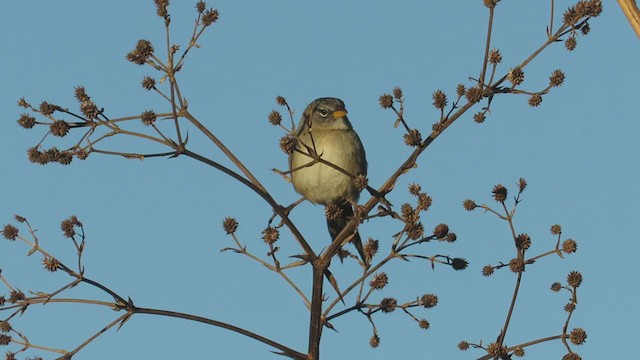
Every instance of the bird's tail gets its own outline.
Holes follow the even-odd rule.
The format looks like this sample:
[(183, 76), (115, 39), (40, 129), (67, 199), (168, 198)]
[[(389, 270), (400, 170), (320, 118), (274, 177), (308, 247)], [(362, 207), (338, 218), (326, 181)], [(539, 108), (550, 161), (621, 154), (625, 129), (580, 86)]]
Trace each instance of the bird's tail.
[[(354, 215), (353, 209), (351, 204), (347, 202), (341, 205), (340, 204), (341, 216), (335, 218), (331, 218), (327, 217), (327, 222), (328, 228), (332, 241), (337, 237), (340, 232), (344, 229), (347, 224)], [(356, 248), (363, 262), (366, 264), (368, 263), (365, 255), (363, 247), (361, 238), (357, 230), (351, 241)], [(341, 261), (343, 261), (345, 256), (342, 253), (341, 248), (338, 252)]]

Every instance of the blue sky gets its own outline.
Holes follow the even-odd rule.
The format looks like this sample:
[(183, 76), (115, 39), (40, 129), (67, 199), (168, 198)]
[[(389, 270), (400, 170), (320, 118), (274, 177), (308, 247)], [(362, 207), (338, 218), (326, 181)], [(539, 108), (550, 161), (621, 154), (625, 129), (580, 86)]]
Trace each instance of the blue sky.
[[(369, 348), (370, 326), (364, 317), (353, 314), (334, 321), (340, 333), (324, 332), (322, 355), (326, 358), (432, 358), (469, 359), (484, 355), (479, 351), (459, 352), (455, 346), (460, 340), (492, 342), (503, 323), (515, 276), (504, 270), (489, 278), (481, 277), (481, 267), (514, 257), (507, 225), (488, 214), (464, 212), (461, 203), (468, 198), (492, 204), (490, 189), (500, 182), (514, 192), (520, 176), (529, 182), (515, 220), (516, 230), (533, 238), (532, 255), (554, 247), (549, 225), (562, 223), (564, 236), (578, 240), (578, 252), (563, 259), (548, 257), (527, 269), (507, 343), (512, 344), (561, 333), (567, 293), (551, 294), (548, 287), (574, 269), (585, 275), (571, 327), (584, 327), (590, 335), (585, 345), (573, 348), (585, 358), (628, 357), (636, 353), (633, 338), (640, 317), (637, 308), (638, 284), (636, 267), (640, 165), (636, 144), (640, 127), (637, 114), (640, 51), (637, 38), (614, 2), (606, 2), (604, 14), (591, 22), (591, 34), (578, 38), (578, 48), (570, 53), (560, 44), (547, 50), (526, 68), (525, 89), (543, 89), (552, 70), (563, 69), (566, 83), (545, 96), (541, 107), (531, 109), (525, 96), (497, 96), (487, 121), (479, 126), (468, 113), (447, 130), (421, 157), (417, 168), (402, 178), (389, 200), (397, 206), (410, 199), (405, 185), (417, 181), (434, 199), (433, 206), (422, 218), (427, 230), (444, 221), (459, 235), (457, 243), (425, 245), (420, 252), (466, 257), (470, 268), (462, 273), (418, 262), (390, 264), (390, 286), (378, 297), (393, 296), (408, 301), (427, 292), (439, 294), (439, 306), (416, 314), (429, 320), (432, 328), (424, 332), (399, 311), (376, 318), (381, 344), (377, 350)], [(72, 88), (81, 84), (110, 117), (132, 116), (146, 110), (167, 111), (162, 99), (140, 88), (140, 80), (154, 71), (127, 62), (124, 57), (140, 38), (150, 39), (159, 50), (164, 39), (162, 20), (156, 16), (152, 1), (94, 1), (67, 3), (16, 1), (5, 4), (0, 30), (4, 46), (0, 61), (4, 84), (0, 99), (0, 161), (5, 169), (0, 197), (0, 223), (10, 223), (15, 212), (28, 218), (36, 229), (43, 247), (72, 264), (75, 251), (58, 230), (60, 220), (76, 213), (87, 231), (86, 275), (133, 299), (139, 305), (200, 314), (260, 332), (299, 350), (306, 349), (307, 313), (294, 292), (275, 275), (246, 258), (218, 250), (233, 245), (220, 226), (223, 218), (232, 214), (241, 224), (237, 235), (256, 255), (268, 252), (259, 236), (270, 215), (269, 207), (248, 190), (222, 174), (186, 158), (137, 161), (94, 154), (69, 166), (29, 164), (25, 151), (40, 140), (44, 129), (23, 130), (14, 123), (23, 111), (15, 103), (22, 96), (37, 106), (43, 100), (76, 110)], [(191, 53), (179, 78), (191, 112), (220, 137), (284, 205), (298, 199), (292, 187), (270, 170), (286, 168), (286, 158), (277, 145), (282, 132), (265, 121), (277, 95), (285, 96), (298, 115), (317, 96), (341, 97), (368, 153), (369, 185), (380, 186), (410, 152), (392, 114), (378, 107), (378, 96), (400, 85), (406, 95), (406, 120), (426, 134), (439, 114), (431, 105), (431, 93), (440, 88), (452, 97), (456, 86), (479, 74), (488, 14), (481, 1), (322, 1), (220, 1), (211, 3), (222, 15)], [(79, 353), (79, 359), (212, 357), (229, 359), (276, 358), (266, 346), (225, 331), (182, 321), (140, 316), (129, 321), (118, 333), (108, 332)], [(55, 304), (32, 308), (13, 325), (35, 344), (71, 349), (119, 315), (109, 310)], [(494, 45), (503, 53), (502, 73), (525, 58), (544, 41), (549, 9), (547, 1), (501, 2), (496, 11)], [(1, 274), (23, 291), (52, 291), (67, 281), (63, 274), (41, 271), (40, 258), (26, 258), (27, 247), (0, 241)], [(328, 242), (322, 208), (304, 203), (291, 216), (318, 251)], [(191, 32), (196, 9), (189, 1), (172, 2), (173, 41), (184, 45)], [(362, 224), (360, 231), (388, 246), (399, 225), (385, 220)], [(221, 154), (192, 128), (189, 143), (200, 152), (228, 165)], [(530, 358), (560, 358), (564, 352), (559, 342), (526, 349)], [(355, 264), (331, 265), (344, 284), (359, 272)], [(150, 150), (140, 140), (113, 140), (111, 149)], [(282, 255), (298, 252), (290, 236), (281, 233)], [(66, 295), (110, 300), (97, 292), (79, 288)], [(293, 271), (292, 276), (308, 291), (309, 270)], [(557, 9), (564, 9), (572, 2), (556, 1)]]

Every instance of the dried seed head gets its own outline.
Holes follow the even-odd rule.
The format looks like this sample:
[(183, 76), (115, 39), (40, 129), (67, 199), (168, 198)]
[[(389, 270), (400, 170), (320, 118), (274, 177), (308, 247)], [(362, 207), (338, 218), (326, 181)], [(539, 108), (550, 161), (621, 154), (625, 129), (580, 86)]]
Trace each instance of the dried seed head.
[(602, 11), (602, 0), (582, 0), (567, 9), (563, 15), (563, 22), (569, 25), (574, 25), (584, 18), (591, 17), (596, 17), (600, 15)]
[(126, 57), (128, 61), (140, 65), (144, 65), (147, 61), (154, 53), (154, 49), (150, 41), (142, 39), (138, 41), (134, 50), (128, 53)]
[(420, 299), (420, 303), (423, 307), (428, 308), (432, 308), (436, 306), (438, 302), (438, 298), (437, 295), (431, 294), (424, 294), (426, 295), (422, 295)]
[(507, 354), (507, 347), (503, 345), (501, 345), (497, 343), (490, 343), (487, 348), (487, 353), (493, 357), (500, 358)]
[(516, 273), (523, 272), (525, 269), (525, 265), (523, 260), (518, 258), (513, 258), (509, 263), (509, 267), (512, 272)]
[(8, 300), (11, 303), (17, 303), (17, 302), (25, 299), (26, 297), (24, 293), (19, 290), (13, 290), (10, 292), (10, 296)]
[(412, 225), (407, 229), (407, 233), (408, 237), (412, 240), (417, 240), (424, 236), (424, 228), (421, 222), (417, 222), (419, 223), (415, 223)]
[(26, 222), (26, 218), (16, 214), (15, 216), (14, 214), (14, 218), (17, 222), (21, 223), (25, 223)]
[(89, 149), (85, 148), (81, 149), (76, 150), (75, 155), (78, 159), (83, 160), (85, 160), (89, 155), (91, 151)]
[(562, 85), (565, 79), (565, 75), (561, 70), (557, 69), (558, 70), (554, 70), (549, 78), (549, 85), (553, 87), (557, 87)]
[(11, 336), (3, 334), (0, 334), (0, 345), (4, 346), (8, 345), (11, 341)]
[(262, 233), (262, 238), (264, 242), (268, 244), (272, 244), (276, 242), (279, 238), (279, 230), (275, 228), (268, 226)]
[(541, 95), (539, 94), (534, 94), (529, 98), (528, 103), (531, 107), (536, 107), (540, 105), (542, 101), (543, 100)]
[(408, 185), (408, 190), (411, 195), (418, 196), (421, 190), (421, 186), (419, 184), (413, 183)]
[(498, 202), (502, 203), (506, 200), (507, 196), (507, 188), (500, 184), (497, 185), (492, 189), (493, 198)]
[(526, 188), (527, 184), (526, 180), (524, 178), (520, 178), (518, 182), (519, 192), (523, 192)]
[(525, 77), (525, 76), (524, 72), (520, 66), (516, 66), (510, 70), (507, 77), (510, 82), (515, 86), (519, 85), (524, 81)]
[(294, 136), (289, 134), (284, 136), (280, 139), (279, 145), (283, 152), (287, 154), (292, 154), (295, 149), (297, 145), (297, 140)]
[(369, 344), (372, 348), (376, 348), (378, 347), (380, 343), (380, 339), (378, 335), (376, 334), (374, 334), (370, 339)]
[(88, 101), (91, 99), (90, 98), (87, 94), (85, 88), (82, 86), (78, 86), (74, 88), (74, 97), (80, 102)]
[(572, 343), (576, 345), (583, 345), (587, 338), (587, 334), (585, 330), (581, 328), (575, 328), (569, 333), (569, 338)]
[(18, 106), (25, 108), (25, 109), (30, 107), (30, 105), (24, 98), (20, 98), (17, 103)]
[(476, 123), (482, 123), (486, 120), (486, 116), (484, 112), (478, 112), (474, 114), (473, 118)]
[(268, 119), (269, 123), (275, 126), (280, 125), (282, 121), (282, 117), (279, 111), (274, 110), (268, 115)]
[(155, 112), (151, 110), (147, 110), (141, 114), (141, 120), (143, 124), (148, 126), (154, 124), (154, 123), (157, 119)]
[(590, 31), (590, 26), (588, 22), (585, 22), (583, 26), (580, 28), (581, 32), (584, 36), (588, 35), (588, 34)]
[(417, 213), (409, 203), (403, 203), (401, 207), (401, 212), (403, 220), (408, 224), (412, 224), (418, 221), (419, 217)]
[(496, 65), (502, 62), (502, 56), (499, 50), (495, 49), (492, 49), (489, 53), (489, 55), (488, 59), (491, 64)]
[(200, 0), (196, 5), (197, 12), (199, 13), (203, 13), (205, 11), (206, 7), (206, 3), (204, 1)]
[(80, 109), (82, 113), (86, 116), (89, 121), (93, 120), (99, 115), (100, 111), (95, 103), (89, 100), (85, 101), (83, 101), (80, 106)]
[(145, 76), (142, 81), (141, 84), (142, 87), (147, 90), (150, 90), (155, 88), (156, 82), (154, 78), (147, 76)]
[(284, 106), (288, 103), (287, 102), (285, 98), (281, 96), (277, 96), (276, 99), (276, 103), (280, 106)]
[(33, 117), (27, 114), (22, 114), (18, 120), (17, 121), (19, 125), (23, 128), (28, 129), (30, 129), (34, 127), (36, 123), (36, 119)]
[(528, 250), (531, 245), (531, 239), (529, 235), (525, 233), (518, 235), (515, 240), (516, 247), (520, 250)]
[(582, 360), (581, 356), (580, 356), (576, 353), (571, 352), (563, 356), (562, 360)]
[(403, 96), (403, 92), (401, 88), (397, 86), (393, 89), (393, 95), (396, 100), (399, 101), (401, 100)]
[(0, 332), (6, 333), (10, 331), (11, 331), (11, 326), (9, 322), (4, 320), (3, 320), (1, 321), (0, 322)]
[(580, 272), (576, 271), (572, 271), (568, 274), (567, 279), (567, 283), (571, 286), (575, 288), (579, 287), (580, 286), (583, 279), (582, 275)]
[(455, 242), (457, 239), (457, 235), (453, 232), (449, 232), (446, 237), (446, 241), (450, 243)]
[(226, 217), (223, 221), (223, 228), (227, 234), (231, 234), (235, 233), (238, 227), (238, 223), (235, 218), (234, 218), (230, 216)]
[(433, 94), (432, 96), (433, 102), (434, 107), (441, 110), (445, 108), (447, 105), (447, 97), (445, 93), (441, 90), (436, 90)]
[(368, 184), (368, 179), (365, 175), (359, 174), (361, 175), (357, 175), (353, 180), (354, 184), (356, 188), (359, 192), (367, 188)]
[(550, 230), (552, 235), (558, 235), (562, 233), (562, 230), (561, 225), (555, 224), (551, 226)]
[(494, 8), (500, 0), (483, 0), (486, 7), (490, 8)]
[(50, 104), (47, 102), (45, 101), (40, 104), (39, 109), (40, 113), (46, 116), (52, 115), (58, 108), (56, 105)]
[(441, 239), (445, 238), (449, 232), (449, 226), (443, 223), (438, 225), (434, 228), (433, 234), (436, 238)]
[(421, 319), (418, 323), (420, 328), (425, 329), (425, 330), (429, 328), (430, 327), (430, 323), (425, 319)]
[(371, 263), (370, 262), (378, 251), (379, 247), (378, 241), (371, 238), (369, 238), (367, 242), (364, 246), (363, 248), (367, 263)]
[(568, 239), (563, 242), (562, 247), (563, 252), (567, 253), (568, 254), (575, 253), (577, 250), (577, 243), (575, 240), (571, 239)]
[(169, 0), (154, 0), (154, 2), (156, 6), (156, 12), (158, 16), (163, 18), (168, 19), (169, 16), (167, 8), (169, 4)]
[(369, 284), (372, 288), (376, 290), (380, 290), (384, 288), (388, 283), (388, 277), (386, 273), (382, 272), (382, 273), (375, 274), (371, 280), (370, 280)]
[(513, 354), (517, 357), (524, 357), (525, 355), (525, 351), (522, 347), (518, 346), (514, 349)]
[(432, 204), (432, 198), (428, 195), (425, 193), (422, 193), (418, 194), (418, 200), (417, 209), (421, 211), (425, 211), (429, 209), (429, 208)]
[(394, 311), (396, 309), (397, 305), (397, 300), (394, 298), (387, 297), (389, 298), (383, 298), (380, 304), (380, 308), (382, 312), (386, 313), (390, 313)]
[(468, 262), (466, 259), (462, 258), (453, 258), (451, 261), (451, 265), (454, 270), (463, 270), (467, 268), (468, 266)]
[(470, 346), (468, 342), (463, 340), (464, 341), (460, 341), (457, 345), (459, 350), (464, 351), (468, 350)]
[(416, 129), (411, 129), (408, 133), (404, 135), (404, 140), (406, 144), (410, 146), (415, 147), (419, 146), (421, 144), (422, 140), (420, 132)]
[(468, 88), (465, 93), (465, 95), (469, 103), (475, 103), (479, 102), (482, 98), (483, 94), (482, 95), (482, 90), (477, 86), (473, 86), (475, 87)]
[(43, 264), (44, 268), (51, 272), (56, 272), (60, 266), (60, 262), (56, 259), (52, 257), (46, 256), (43, 259)]
[(53, 122), (50, 126), (50, 131), (53, 136), (62, 137), (66, 136), (68, 133), (70, 129), (70, 127), (68, 123), (62, 120), (58, 120)]
[(202, 17), (202, 21), (204, 26), (207, 27), (214, 23), (218, 20), (219, 16), (219, 14), (218, 10), (214, 9), (209, 9), (204, 12), (204, 13)]
[(570, 313), (574, 311), (576, 306), (575, 302), (572, 301), (566, 304), (565, 304), (564, 308), (565, 312)]
[(467, 199), (463, 201), (463, 205), (464, 209), (468, 211), (472, 211), (479, 206), (471, 199)]
[(462, 84), (458, 84), (456, 87), (456, 93), (458, 97), (459, 98), (460, 98), (465, 95), (466, 91), (466, 89), (464, 85)]
[(71, 238), (76, 235), (74, 224), (70, 219), (66, 219), (61, 222), (60, 227), (61, 231), (62, 231), (64, 236), (68, 238)]
[(577, 40), (575, 36), (570, 36), (565, 42), (565, 46), (567, 50), (572, 51), (576, 48), (577, 44)]
[(27, 150), (27, 152), (28, 158), (30, 162), (42, 165), (46, 163), (44, 161), (42, 152), (39, 151), (37, 147), (32, 147)]
[(341, 207), (336, 204), (331, 203), (325, 206), (325, 214), (328, 220), (336, 220), (341, 219), (343, 215), (343, 211)]
[(385, 109), (391, 108), (393, 105), (393, 98), (391, 95), (384, 93), (386, 94), (381, 95), (379, 99), (379, 103), (382, 108)]
[(4, 226), (2, 231), (2, 235), (5, 239), (13, 241), (18, 237), (19, 232), (18, 228), (12, 225), (8, 224)]
[(482, 268), (482, 275), (487, 277), (492, 275), (494, 272), (494, 267), (490, 265), (487, 265)]
[(63, 151), (65, 152), (61, 152), (56, 160), (59, 164), (66, 165), (70, 164), (72, 162), (73, 158), (73, 156), (67, 151)]
[(551, 285), (551, 289), (553, 292), (557, 292), (560, 291), (562, 287), (561, 283), (557, 282), (555, 282)]

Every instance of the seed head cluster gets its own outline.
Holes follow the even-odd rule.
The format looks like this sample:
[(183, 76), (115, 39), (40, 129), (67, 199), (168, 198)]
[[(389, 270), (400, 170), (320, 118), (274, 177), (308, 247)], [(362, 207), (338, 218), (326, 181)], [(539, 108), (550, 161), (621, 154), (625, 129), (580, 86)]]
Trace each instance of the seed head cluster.
[(272, 244), (276, 242), (279, 238), (279, 230), (273, 227), (267, 227), (262, 233), (262, 238), (264, 242), (268, 244)]
[(416, 129), (411, 129), (408, 133), (404, 135), (404, 140), (407, 145), (414, 147), (416, 147), (420, 145), (422, 141), (422, 138), (420, 132)]
[(292, 154), (295, 149), (297, 145), (297, 140), (294, 136), (289, 134), (290, 135), (286, 135), (280, 139), (279, 145), (283, 152), (287, 154)]
[(371, 263), (370, 262), (378, 251), (379, 247), (379, 245), (378, 240), (375, 240), (369, 237), (368, 242), (364, 244), (363, 248), (367, 263)]
[(386, 94), (381, 95), (379, 99), (379, 103), (382, 108), (385, 109), (391, 108), (393, 105), (393, 98), (391, 95), (384, 93)]
[(386, 273), (382, 272), (382, 273), (375, 274), (371, 280), (370, 280), (369, 284), (372, 288), (376, 290), (380, 290), (384, 288), (388, 283), (388, 277)]
[(238, 222), (232, 217), (226, 217), (223, 221), (223, 228), (227, 234), (231, 234), (235, 233), (238, 227)]
[(448, 102), (446, 94), (441, 90), (436, 90), (433, 94), (432, 96), (433, 100), (433, 104), (435, 108), (442, 110), (446, 107)]
[(269, 114), (268, 119), (269, 123), (275, 126), (280, 125), (282, 121), (282, 116), (279, 111), (274, 110)]
[[(154, 49), (150, 41), (142, 39), (137, 42), (135, 49), (126, 55), (127, 60), (138, 65), (144, 65), (147, 61), (154, 53)], [(157, 2), (161, 0), (156, 0)], [(166, 12), (166, 6), (165, 9)]]

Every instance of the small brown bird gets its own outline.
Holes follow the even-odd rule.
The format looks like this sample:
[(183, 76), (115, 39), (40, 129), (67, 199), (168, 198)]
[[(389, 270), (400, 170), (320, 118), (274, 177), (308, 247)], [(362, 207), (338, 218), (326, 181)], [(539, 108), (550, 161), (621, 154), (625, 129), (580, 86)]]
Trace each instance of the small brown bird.
[[(364, 149), (360, 139), (346, 116), (347, 112), (343, 101), (336, 98), (320, 98), (313, 101), (305, 110), (301, 118), (297, 134), (299, 142), (294, 152), (289, 157), (289, 166), (292, 171), (292, 180), (295, 190), (308, 200), (314, 203), (327, 206), (332, 205), (337, 206), (339, 217), (327, 217), (327, 224), (332, 240), (343, 230), (350, 218), (354, 216), (353, 206), (358, 200), (360, 193), (352, 178), (341, 172), (325, 164), (318, 163), (304, 167), (314, 160), (309, 154), (307, 147), (314, 150), (323, 159), (333, 164), (355, 176), (367, 174), (367, 163)], [(363, 261), (367, 264), (360, 236), (357, 231), (352, 240)]]

